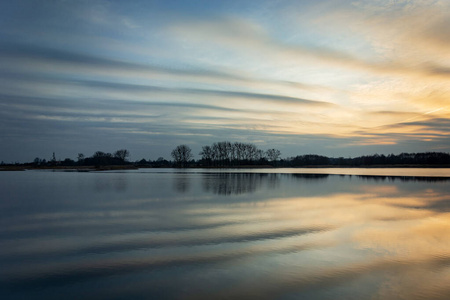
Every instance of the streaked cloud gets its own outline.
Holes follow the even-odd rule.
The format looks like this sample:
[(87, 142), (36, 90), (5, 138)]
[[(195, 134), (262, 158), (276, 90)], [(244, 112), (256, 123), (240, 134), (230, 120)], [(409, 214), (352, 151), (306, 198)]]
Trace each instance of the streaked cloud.
[[(0, 159), (7, 161), (34, 159), (28, 155), (46, 157), (54, 151), (73, 158), (76, 153), (129, 147), (134, 159), (167, 157), (173, 147), (181, 143), (190, 144), (196, 153), (202, 144), (209, 144), (219, 139), (253, 141), (261, 147), (278, 146), (285, 156), (307, 153), (341, 156), (412, 151), (449, 151), (448, 132), (450, 88), (448, 81), (450, 73), (450, 4), (446, 1), (355, 1), (351, 2), (321, 1), (259, 1), (196, 2), (188, 5), (183, 1), (160, 2), (142, 1), (127, 3), (103, 0), (87, 1), (23, 1), (0, 4), (0, 87), (1, 143), (9, 145), (0, 152)], [(30, 149), (36, 149), (36, 154), (27, 154)]]

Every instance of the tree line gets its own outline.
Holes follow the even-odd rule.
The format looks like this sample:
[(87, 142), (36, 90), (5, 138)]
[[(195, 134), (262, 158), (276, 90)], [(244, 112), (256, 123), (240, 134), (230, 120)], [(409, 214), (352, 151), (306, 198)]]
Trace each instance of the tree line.
[[(299, 155), (282, 159), (280, 150), (273, 148), (265, 150), (259, 149), (256, 145), (249, 143), (223, 141), (203, 146), (198, 154), (201, 158), (195, 161), (192, 149), (187, 145), (178, 145), (170, 153), (173, 160), (167, 160), (161, 157), (155, 160), (141, 159), (131, 163), (128, 159), (131, 153), (126, 149), (121, 149), (111, 153), (100, 151), (96, 151), (93, 155), (88, 157), (79, 152), (76, 161), (68, 158), (61, 161), (56, 159), (54, 152), (50, 160), (35, 158), (33, 162), (22, 164), (17, 163), (13, 165), (36, 166), (96, 166), (119, 165), (131, 165), (137, 167), (225, 167), (259, 166), (290, 167), (328, 166), (335, 167), (388, 166), (429, 166), (433, 167), (450, 166), (450, 154), (441, 152), (403, 153), (397, 155), (393, 154), (385, 155), (381, 154), (368, 155), (351, 158), (340, 157), (336, 158), (313, 154)], [(7, 165), (3, 161), (0, 165)]]
[(216, 142), (211, 145), (202, 146), (202, 150), (198, 153), (202, 157), (197, 161), (192, 161), (192, 151), (188, 145), (179, 145), (170, 153), (176, 166), (185, 167), (192, 163), (198, 166), (207, 167), (224, 167), (250, 165), (260, 165), (275, 164), (279, 159), (281, 152), (276, 149), (269, 149), (265, 151), (258, 148), (253, 144), (249, 143), (223, 141), (221, 142)]
[(78, 153), (77, 161), (67, 158), (61, 161), (56, 159), (54, 152), (50, 160), (41, 159), (38, 157), (35, 158), (32, 164), (36, 166), (58, 166), (56, 165), (65, 166), (98, 166), (117, 165), (121, 165), (132, 164), (126, 159), (130, 156), (130, 152), (126, 149), (121, 149), (112, 153), (100, 151), (96, 151), (91, 157), (87, 157), (82, 153)]
[(310, 154), (306, 155), (301, 155), (285, 159), (279, 164), (285, 167), (317, 166), (339, 166), (348, 167), (371, 166), (403, 166), (414, 165), (435, 166), (433, 167), (450, 165), (450, 154), (441, 152), (424, 152), (422, 153), (402, 153), (397, 155), (393, 154), (385, 155), (381, 154), (368, 155), (351, 158), (346, 158), (342, 157), (336, 158)]
[(415, 166), (419, 165), (437, 167), (450, 165), (450, 154), (441, 152), (403, 153), (397, 155), (393, 154), (386, 155), (382, 154), (366, 155), (353, 158), (346, 158), (342, 157), (336, 158), (313, 154), (299, 155), (282, 159), (280, 150), (274, 148), (264, 151), (257, 148), (254, 144), (248, 143), (222, 141), (214, 143), (210, 145), (203, 146), (199, 154), (201, 157), (198, 161), (193, 160), (192, 150), (186, 145), (179, 145), (172, 151), (171, 155), (174, 160), (174, 166), (179, 167), (227, 167), (252, 165), (282, 167), (330, 166), (335, 167), (340, 166), (345, 167), (378, 166)]

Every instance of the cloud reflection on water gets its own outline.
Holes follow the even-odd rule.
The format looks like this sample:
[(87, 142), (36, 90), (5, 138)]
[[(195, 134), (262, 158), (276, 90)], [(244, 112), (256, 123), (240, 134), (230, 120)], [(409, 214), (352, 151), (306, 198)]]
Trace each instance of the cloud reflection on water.
[[(100, 297), (141, 297), (146, 296), (185, 299), (235, 298), (284, 299), (306, 298), (311, 299), (398, 299), (399, 295), (409, 299), (445, 299), (449, 292), (447, 285), (450, 275), (450, 213), (443, 208), (448, 207), (450, 182), (441, 178), (365, 177), (356, 176), (235, 173), (100, 173), (92, 174), (23, 172), (4, 177), (2, 188), (16, 195), (16, 202), (0, 202), (0, 262), (3, 267), (0, 273), (0, 294), (6, 296), (48, 298), (50, 290), (61, 290), (75, 298), (86, 297), (88, 289)], [(18, 181), (26, 184), (31, 193), (19, 189)], [(116, 183), (124, 188), (118, 190)]]

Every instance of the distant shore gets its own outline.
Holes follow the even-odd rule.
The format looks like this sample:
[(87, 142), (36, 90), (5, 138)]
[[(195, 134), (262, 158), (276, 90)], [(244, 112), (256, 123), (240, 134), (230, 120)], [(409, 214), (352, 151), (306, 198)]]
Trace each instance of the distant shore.
[(11, 165), (13, 166), (0, 166), (0, 171), (14, 171), (37, 170), (57, 170), (76, 171), (81, 172), (96, 171), (119, 170), (129, 170), (138, 169), (138, 167), (131, 165), (113, 165), (107, 166), (109, 165), (103, 166), (17, 166)]
[[(379, 168), (450, 168), (450, 165), (416, 164), (405, 164), (403, 165), (366, 165), (350, 166), (346, 165), (342, 166), (336, 165), (310, 165), (291, 167), (276, 167), (269, 165), (251, 165), (215, 167), (210, 166), (200, 167), (189, 167), (184, 169), (264, 169), (291, 168), (295, 169), (302, 168), (333, 168), (331, 169), (340, 168), (346, 169), (359, 168), (368, 168), (372, 169)], [(116, 165), (94, 166), (27, 166), (5, 165), (0, 167), (0, 171), (14, 171), (37, 170), (55, 170), (84, 172), (97, 171), (122, 170), (135, 170), (141, 168), (152, 168), (154, 167), (130, 165)], [(184, 168), (176, 168), (180, 170)]]

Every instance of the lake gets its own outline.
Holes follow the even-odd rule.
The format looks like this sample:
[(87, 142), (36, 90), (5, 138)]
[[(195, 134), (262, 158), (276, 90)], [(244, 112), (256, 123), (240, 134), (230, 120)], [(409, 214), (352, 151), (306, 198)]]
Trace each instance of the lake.
[(450, 169), (268, 169), (212, 170), (140, 169), (127, 171), (93, 172), (56, 172), (48, 171), (0, 172), (0, 299), (450, 299)]

